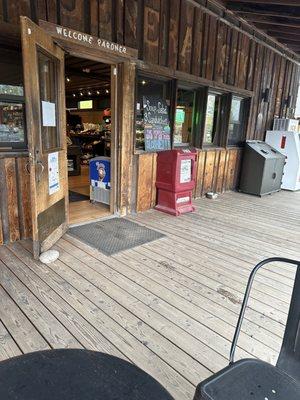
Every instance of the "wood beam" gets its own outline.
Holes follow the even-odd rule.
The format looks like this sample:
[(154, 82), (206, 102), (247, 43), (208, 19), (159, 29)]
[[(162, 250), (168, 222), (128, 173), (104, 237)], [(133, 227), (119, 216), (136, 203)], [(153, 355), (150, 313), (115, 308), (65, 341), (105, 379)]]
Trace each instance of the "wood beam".
[(269, 25), (278, 26), (282, 26), (292, 28), (300, 29), (300, 23), (297, 24), (296, 22), (288, 23), (288, 21), (280, 21), (280, 22), (276, 20), (277, 21), (270, 19), (265, 19), (258, 16), (257, 17), (253, 16), (249, 16), (241, 14), (240, 14), (244, 19), (252, 23), (257, 24), (268, 26)]
[(266, 31), (269, 32), (275, 32), (275, 34), (281, 33), (291, 35), (299, 35), (300, 33), (300, 28), (294, 28), (291, 30), (290, 28), (286, 27), (278, 26), (275, 24), (274, 23), (274, 27), (269, 26), (266, 26), (262, 24), (257, 22), (255, 25), (260, 29), (268, 30)]
[(277, 12), (261, 11), (255, 11), (233, 10), (236, 13), (240, 15), (242, 14), (248, 17), (245, 18), (249, 19), (248, 16), (256, 16), (271, 17), (287, 18), (290, 20), (296, 20), (300, 21), (300, 16), (289, 15), (284, 13)]
[(291, 33), (285, 32), (281, 32), (280, 30), (272, 29), (268, 29), (267, 32), (268, 35), (273, 36), (281, 37), (283, 39), (289, 39), (298, 40), (300, 43), (300, 32), (289, 32)]
[(300, 45), (290, 44), (289, 43), (289, 47), (293, 49), (295, 51), (299, 52), (300, 50)]
[(295, 43), (299, 44), (300, 42), (300, 35), (296, 36), (292, 35), (291, 36), (287, 35), (277, 34), (276, 33), (272, 34), (273, 37), (277, 37), (275, 38), (279, 41), (284, 41), (286, 43)]
[(227, 2), (227, 7), (231, 6), (229, 5), (231, 4), (242, 3), (255, 4), (272, 5), (291, 6), (295, 6), (300, 7), (300, 3), (299, 0), (231, 0)]

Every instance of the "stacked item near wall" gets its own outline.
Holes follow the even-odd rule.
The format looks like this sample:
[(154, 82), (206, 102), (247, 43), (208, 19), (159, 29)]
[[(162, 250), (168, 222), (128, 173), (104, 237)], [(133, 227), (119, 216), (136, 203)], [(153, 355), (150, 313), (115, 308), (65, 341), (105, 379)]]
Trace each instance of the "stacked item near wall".
[(275, 119), (274, 124), (274, 131), (267, 131), (266, 138), (266, 142), (268, 143), (287, 157), (282, 181), (282, 189), (295, 191), (300, 189), (300, 134), (298, 131), (298, 120), (282, 119)]
[(111, 180), (111, 163), (109, 157), (97, 157), (90, 160), (90, 199), (91, 201), (103, 203), (108, 205), (110, 204)]
[(251, 140), (246, 142), (243, 160), (239, 191), (249, 194), (261, 196), (273, 193), (280, 190), (281, 186), (284, 166), (286, 157), (278, 151), (263, 141)]

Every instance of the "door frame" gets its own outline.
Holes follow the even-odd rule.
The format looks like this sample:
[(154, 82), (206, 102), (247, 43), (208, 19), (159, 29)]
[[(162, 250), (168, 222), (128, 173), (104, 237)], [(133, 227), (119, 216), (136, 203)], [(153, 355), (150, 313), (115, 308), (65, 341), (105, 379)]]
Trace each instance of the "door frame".
[[(110, 77), (110, 97), (111, 107), (110, 105), (111, 113), (111, 155), (110, 166), (111, 178), (110, 201), (109, 207), (111, 215), (117, 214), (118, 211), (117, 196), (119, 184), (119, 177), (117, 172), (118, 170), (118, 153), (117, 151), (119, 139), (118, 136), (118, 115), (117, 111), (118, 99), (117, 100), (118, 92), (118, 83), (117, 77), (119, 77), (115, 73), (118, 69), (118, 64), (104, 62), (101, 57), (90, 59), (92, 58), (86, 57), (83, 53), (81, 54), (74, 50), (66, 52), (66, 54), (85, 60), (91, 60), (96, 62), (103, 63), (110, 65), (111, 70)], [(68, 217), (68, 225), (70, 225), (69, 220), (69, 214)], [(89, 223), (93, 220), (90, 220), (85, 223)]]
[[(55, 43), (59, 46), (68, 54), (72, 56), (97, 62), (107, 64), (111, 66), (111, 91), (112, 130), (111, 153), (113, 160), (111, 167), (111, 180), (113, 181), (110, 205), (110, 214), (125, 215), (132, 210), (132, 201), (128, 187), (132, 181), (133, 144), (134, 102), (134, 90), (131, 89), (135, 87), (135, 72), (138, 55), (138, 50), (126, 47), (126, 52), (111, 52), (107, 48), (100, 46), (91, 46), (88, 42), (84, 43), (79, 43), (75, 40), (69, 40), (60, 36), (56, 32), (56, 26), (74, 32), (84, 34), (80, 32), (41, 20), (39, 20), (39, 26), (43, 29), (54, 39)], [(100, 39), (89, 35), (96, 42)], [(113, 42), (105, 41), (107, 43), (114, 44)], [(131, 82), (133, 87), (127, 84)]]

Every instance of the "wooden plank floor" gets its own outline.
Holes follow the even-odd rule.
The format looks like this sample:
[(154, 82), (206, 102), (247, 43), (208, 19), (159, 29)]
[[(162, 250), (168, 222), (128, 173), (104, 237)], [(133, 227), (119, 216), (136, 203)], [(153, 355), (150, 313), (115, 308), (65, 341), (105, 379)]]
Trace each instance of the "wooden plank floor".
[[(109, 257), (66, 234), (55, 247), (60, 251), (59, 261), (47, 266), (32, 260), (29, 241), (0, 247), (0, 360), (19, 354), (43, 349), (67, 347), (86, 348), (110, 353), (131, 361), (145, 370), (157, 379), (179, 400), (192, 400), (196, 383), (227, 365), (229, 350), (248, 275), (255, 263), (267, 257), (280, 256), (299, 259), (300, 229), (300, 193), (282, 192), (270, 196), (259, 198), (236, 193), (228, 193), (215, 200), (202, 199), (195, 201), (197, 212), (177, 218), (151, 210), (128, 219), (165, 233), (165, 238)], [(251, 299), (240, 338), (237, 357), (258, 357), (274, 363), (279, 351), (288, 309), (294, 274), (293, 267), (275, 265), (260, 272), (254, 285)]]

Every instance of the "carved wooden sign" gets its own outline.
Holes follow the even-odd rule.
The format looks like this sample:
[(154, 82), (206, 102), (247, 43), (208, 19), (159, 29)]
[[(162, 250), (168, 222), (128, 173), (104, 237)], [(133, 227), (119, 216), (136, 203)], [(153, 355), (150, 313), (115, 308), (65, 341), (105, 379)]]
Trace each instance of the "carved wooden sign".
[(137, 50), (108, 40), (93, 36), (89, 34), (51, 23), (41, 20), (39, 22), (40, 27), (47, 31), (52, 37), (58, 38), (64, 41), (72, 42), (78, 44), (90, 47), (90, 48), (102, 50), (108, 53), (113, 54), (119, 56), (123, 58), (137, 58)]

